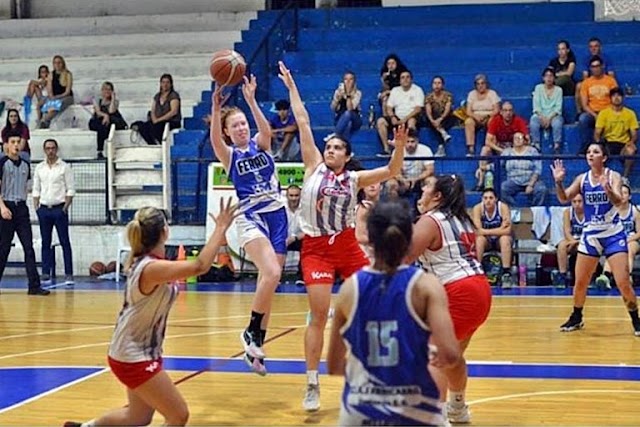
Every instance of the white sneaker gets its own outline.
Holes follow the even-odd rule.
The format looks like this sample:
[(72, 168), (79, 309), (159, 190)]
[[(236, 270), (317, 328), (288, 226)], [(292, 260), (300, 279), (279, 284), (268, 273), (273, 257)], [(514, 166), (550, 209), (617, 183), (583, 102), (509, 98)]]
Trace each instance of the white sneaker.
[(302, 404), (305, 411), (310, 412), (314, 412), (320, 410), (320, 390), (319, 385), (308, 384), (304, 398)]
[(266, 367), (264, 363), (264, 359), (255, 358), (246, 353), (245, 353), (244, 357), (245, 363), (249, 366), (252, 371), (261, 376), (267, 376), (267, 371)]
[(443, 157), (447, 154), (446, 153), (444, 145), (440, 144), (435, 154), (435, 157)]
[(260, 338), (256, 337), (246, 329), (241, 333), (240, 338), (244, 348), (245, 353), (254, 358), (260, 359), (264, 359), (266, 356), (262, 348), (262, 343)]
[(443, 423), (440, 425), (443, 427), (452, 427), (452, 426), (448, 418), (447, 407), (448, 406), (445, 402), (442, 407), (441, 409), (442, 411)]
[(442, 130), (440, 133), (445, 143), (450, 142), (448, 141), (452, 138), (451, 136), (446, 130)]
[(461, 423), (471, 423), (471, 417), (468, 405), (465, 405), (461, 408), (456, 408), (451, 405), (447, 403), (447, 407), (446, 411), (448, 416), (448, 420), (452, 423), (456, 424)]

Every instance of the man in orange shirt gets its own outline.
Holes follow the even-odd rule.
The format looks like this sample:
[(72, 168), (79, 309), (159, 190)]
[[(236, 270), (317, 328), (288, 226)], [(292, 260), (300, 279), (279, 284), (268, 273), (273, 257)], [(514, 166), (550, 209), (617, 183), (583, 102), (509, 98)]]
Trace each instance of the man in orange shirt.
[(582, 105), (584, 110), (580, 115), (578, 121), (578, 126), (582, 143), (579, 153), (584, 155), (589, 144), (593, 142), (594, 129), (598, 113), (611, 105), (610, 93), (611, 89), (618, 87), (616, 80), (611, 76), (604, 73), (603, 62), (599, 56), (592, 56), (590, 60), (590, 66), (591, 76), (584, 80), (580, 89), (580, 96)]

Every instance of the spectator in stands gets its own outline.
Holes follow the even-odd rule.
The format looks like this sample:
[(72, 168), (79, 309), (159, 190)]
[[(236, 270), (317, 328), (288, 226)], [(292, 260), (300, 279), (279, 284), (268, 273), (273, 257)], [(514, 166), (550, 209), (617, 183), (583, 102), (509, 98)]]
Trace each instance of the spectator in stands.
[[(606, 142), (610, 155), (615, 156), (634, 156), (637, 151), (637, 132), (639, 126), (635, 112), (623, 105), (624, 95), (622, 88), (617, 87), (610, 90), (610, 94), (611, 106), (603, 109), (597, 116), (595, 127), (594, 140), (599, 142), (602, 138)], [(634, 161), (631, 157), (624, 159), (624, 168), (623, 177), (629, 177)]]
[(499, 201), (494, 189), (485, 189), (482, 194), (482, 201), (473, 207), (472, 216), (475, 228), (476, 240), (476, 254), (478, 259), (481, 263), (485, 252), (490, 251), (496, 251), (500, 252), (502, 264), (501, 283), (503, 288), (509, 288), (513, 287), (514, 281), (511, 273), (512, 251), (512, 236), (511, 213), (508, 205)]
[[(530, 204), (527, 206), (542, 206), (546, 195), (547, 189), (544, 183), (540, 178), (542, 170), (541, 160), (517, 159), (509, 159), (505, 161), (506, 178), (501, 185), (501, 195), (503, 200), (512, 207), (517, 206), (514, 197), (519, 193), (523, 192), (530, 197)], [(517, 133), (514, 137), (512, 148), (506, 148), (502, 153), (502, 157), (519, 156), (526, 156), (537, 157), (539, 154), (536, 149), (527, 145), (523, 133)]]
[(425, 98), (425, 104), (424, 104), (426, 120), (426, 125), (437, 131), (441, 138), (436, 154), (437, 157), (446, 156), (445, 145), (452, 138), (447, 131), (456, 124), (456, 119), (452, 114), (452, 106), (454, 102), (452, 94), (444, 89), (445, 82), (443, 77), (439, 76), (435, 76), (432, 80), (432, 91)]
[(433, 157), (433, 153), (429, 147), (423, 144), (419, 143), (419, 134), (417, 130), (410, 129), (408, 133), (408, 137), (404, 147), (405, 153), (401, 174), (388, 180), (386, 184), (386, 189), (390, 198), (405, 197), (411, 199), (410, 206), (415, 206), (415, 200), (420, 198), (425, 179), (434, 175), (434, 160), (418, 160), (414, 158)]
[[(304, 234), (301, 229), (299, 220), (300, 212), (300, 201), (301, 189), (298, 185), (292, 184), (287, 188), (286, 193), (287, 203), (285, 207), (287, 216), (288, 226), (288, 234), (286, 242), (287, 246), (287, 251), (293, 251), (300, 252)], [(301, 266), (299, 261), (298, 266), (298, 270), (296, 274), (296, 285), (304, 285), (302, 279)]]
[[(500, 155), (505, 149), (513, 146), (516, 133), (524, 134), (525, 142), (528, 142), (529, 136), (527, 124), (525, 120), (515, 114), (513, 106), (511, 102), (505, 100), (500, 109), (500, 114), (496, 115), (490, 119), (487, 128), (487, 134), (485, 140), (485, 144), (482, 148), (481, 152), (481, 156)], [(484, 181), (485, 172), (491, 169), (491, 165), (485, 160), (479, 161), (479, 167), (476, 172), (477, 185), (476, 190), (480, 190)]]
[(602, 61), (600, 57), (595, 56), (590, 59), (590, 68), (592, 76), (583, 81), (580, 92), (581, 104), (584, 111), (579, 116), (578, 128), (579, 127), (582, 146), (580, 150), (580, 154), (585, 154), (588, 146), (593, 142), (593, 133), (598, 113), (611, 105), (611, 101), (610, 90), (619, 87), (614, 77), (604, 74)]
[(401, 86), (393, 88), (390, 93), (385, 108), (385, 115), (377, 120), (377, 129), (380, 140), (383, 146), (383, 152), (380, 153), (381, 157), (390, 155), (390, 148), (388, 143), (388, 139), (390, 128), (394, 129), (399, 125), (404, 125), (408, 128), (413, 130), (417, 129), (417, 122), (424, 104), (424, 93), (421, 87), (413, 83), (411, 71), (405, 70), (400, 75)]
[(94, 103), (94, 115), (89, 122), (89, 129), (93, 131), (97, 132), (97, 159), (104, 159), (103, 149), (104, 151), (104, 144), (109, 135), (111, 124), (115, 125), (116, 130), (123, 130), (127, 128), (127, 124), (118, 109), (119, 103), (115, 93), (113, 84), (107, 81), (102, 84), (101, 91), (101, 97)]
[(23, 100), (23, 104), (25, 121), (28, 125), (32, 106), (32, 99), (34, 95), (36, 97), (37, 105), (36, 111), (37, 111), (38, 122), (41, 120), (42, 114), (41, 108), (47, 97), (47, 82), (49, 74), (49, 69), (47, 65), (41, 65), (38, 69), (37, 80), (30, 80), (28, 84), (26, 94)]
[(334, 93), (331, 103), (331, 108), (335, 114), (335, 133), (344, 137), (348, 140), (351, 140), (352, 135), (359, 130), (362, 125), (361, 108), (360, 104), (362, 96), (362, 92), (357, 88), (356, 81), (356, 77), (353, 72), (349, 71), (343, 75), (343, 79)]
[(160, 86), (159, 91), (154, 97), (148, 119), (145, 123), (140, 121), (133, 123), (131, 127), (132, 131), (138, 131), (145, 141), (150, 145), (154, 145), (161, 144), (166, 124), (168, 123), (171, 130), (181, 127), (181, 102), (179, 94), (174, 89), (173, 77), (169, 74), (163, 74), (160, 79)]
[(55, 226), (59, 241), (63, 251), (65, 275), (65, 285), (74, 285), (72, 250), (69, 235), (69, 210), (75, 193), (74, 176), (71, 166), (58, 157), (58, 142), (54, 139), (46, 139), (43, 144), (43, 150), (47, 159), (37, 165), (34, 172), (32, 193), (33, 199), (33, 205), (38, 217), (42, 242), (42, 281), (46, 283), (50, 281), (55, 253), (52, 249), (52, 233)]
[(8, 133), (7, 146), (7, 155), (0, 159), (0, 278), (1, 281), (13, 241), (16, 232), (24, 251), (25, 264), (28, 280), (28, 295), (49, 295), (50, 291), (42, 288), (36, 265), (29, 209), (26, 202), (28, 195), (28, 182), (31, 178), (30, 163), (21, 159), (19, 155), (21, 144), (21, 134), (16, 130), (12, 130)]
[(490, 119), (499, 113), (501, 99), (495, 91), (489, 88), (489, 82), (484, 74), (477, 74), (474, 79), (475, 89), (469, 92), (466, 102), (466, 111), (464, 123), (465, 127), (465, 135), (467, 150), (467, 156), (473, 156), (475, 153), (475, 139), (477, 130), (486, 127)]
[(562, 89), (555, 85), (555, 76), (554, 71), (550, 66), (542, 72), (543, 83), (536, 85), (533, 94), (533, 114), (530, 119), (529, 125), (531, 129), (531, 145), (541, 152), (541, 131), (547, 135), (551, 132), (553, 143), (553, 153), (559, 154), (562, 147), (562, 132), (564, 121), (562, 114), (563, 96)]
[(298, 127), (294, 117), (290, 109), (290, 103), (285, 98), (277, 101), (274, 105), (276, 112), (269, 120), (271, 126), (272, 138), (272, 148), (274, 160), (280, 160), (289, 161), (294, 160), (299, 151), (299, 145), (296, 139)]
[(576, 60), (575, 55), (571, 49), (568, 41), (564, 40), (560, 40), (557, 44), (557, 57), (551, 59), (548, 66), (554, 69), (556, 79), (555, 80), (555, 84), (561, 88), (564, 96), (573, 96), (576, 92), (574, 77), (573, 76), (576, 69)]
[(40, 122), (40, 128), (49, 128), (52, 119), (61, 113), (74, 103), (74, 96), (72, 88), (73, 84), (73, 75), (67, 68), (64, 58), (59, 55), (53, 56), (53, 71), (48, 75), (47, 86), (47, 91), (48, 97), (41, 107), (41, 110), (44, 116)]
[(407, 68), (397, 55), (392, 53), (387, 56), (384, 61), (380, 72), (382, 87), (381, 92), (377, 95), (382, 109), (383, 116), (384, 114), (390, 92), (394, 88), (400, 86), (401, 83), (400, 78), (402, 72), (407, 71)]
[[(586, 80), (591, 75), (590, 66), (590, 60), (593, 56), (597, 56), (601, 58), (603, 72), (610, 76), (615, 78), (615, 74), (612, 68), (613, 63), (609, 57), (603, 53), (601, 40), (596, 37), (592, 37), (588, 43), (588, 54), (584, 61), (582, 69), (582, 81)], [(578, 82), (576, 86), (576, 94), (575, 98), (577, 113), (578, 115), (583, 111), (581, 101), (579, 94), (581, 88), (582, 82)]]
[(559, 242), (557, 246), (557, 260), (559, 273), (552, 278), (554, 287), (568, 287), (570, 283), (567, 276), (569, 260), (569, 256), (573, 256), (577, 254), (578, 245), (581, 237), (584, 224), (584, 207), (582, 194), (578, 194), (571, 200), (571, 206), (563, 211), (563, 229), (564, 239)]
[(1, 133), (2, 143), (7, 144), (9, 137), (12, 133), (18, 133), (20, 136), (20, 153), (19, 155), (23, 160), (30, 161), (30, 145), (29, 147), (30, 134), (28, 126), (21, 121), (18, 110), (13, 108), (7, 110), (6, 124)]

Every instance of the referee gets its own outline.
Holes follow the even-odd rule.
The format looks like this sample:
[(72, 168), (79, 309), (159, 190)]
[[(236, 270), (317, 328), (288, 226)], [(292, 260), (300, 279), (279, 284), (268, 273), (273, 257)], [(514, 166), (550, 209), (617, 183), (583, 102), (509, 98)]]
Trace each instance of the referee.
[(36, 265), (29, 211), (26, 203), (27, 197), (27, 183), (31, 176), (30, 171), (30, 163), (20, 158), (19, 154), (21, 142), (21, 136), (19, 132), (11, 130), (5, 143), (7, 147), (6, 156), (0, 159), (0, 211), (1, 215), (0, 226), (0, 280), (1, 280), (11, 248), (14, 234), (17, 233), (24, 250), (26, 271), (28, 279), (28, 295), (49, 295), (50, 291), (42, 288)]

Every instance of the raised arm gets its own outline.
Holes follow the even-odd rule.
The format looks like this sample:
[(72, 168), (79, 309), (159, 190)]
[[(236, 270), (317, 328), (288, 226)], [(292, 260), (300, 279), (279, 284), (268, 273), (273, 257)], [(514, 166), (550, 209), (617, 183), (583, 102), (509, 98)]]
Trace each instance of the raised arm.
[(405, 146), (408, 136), (408, 129), (402, 124), (397, 126), (394, 132), (394, 144), (395, 148), (388, 165), (370, 170), (364, 170), (356, 172), (358, 175), (358, 187), (361, 188), (384, 181), (400, 174), (402, 167), (404, 158)]
[(257, 83), (255, 75), (251, 74), (250, 79), (243, 75), (244, 83), (242, 89), (243, 95), (248, 105), (256, 123), (258, 130), (257, 140), (256, 141), (259, 148), (265, 151), (271, 151), (271, 127), (268, 120), (266, 119), (255, 98), (255, 94), (257, 87)]
[(309, 115), (303, 103), (294, 80), (289, 69), (288, 70), (282, 61), (278, 62), (280, 70), (279, 77), (283, 82), (289, 91), (290, 101), (291, 108), (297, 123), (299, 131), (301, 155), (305, 168), (305, 178), (312, 173), (323, 160), (322, 155), (315, 144), (310, 122)]
[(232, 149), (225, 144), (222, 136), (221, 107), (221, 88), (217, 84), (212, 95), (212, 106), (210, 126), (210, 140), (215, 154), (218, 160), (220, 161), (227, 172), (229, 171), (229, 166), (231, 159)]
[(550, 166), (555, 183), (556, 193), (559, 201), (564, 204), (568, 203), (571, 200), (580, 192), (580, 185), (583, 174), (578, 175), (570, 186), (565, 189), (563, 182), (566, 176), (566, 169), (564, 168), (562, 160), (556, 159)]

